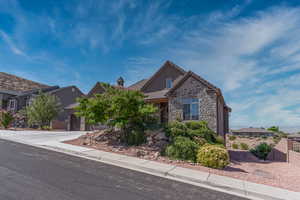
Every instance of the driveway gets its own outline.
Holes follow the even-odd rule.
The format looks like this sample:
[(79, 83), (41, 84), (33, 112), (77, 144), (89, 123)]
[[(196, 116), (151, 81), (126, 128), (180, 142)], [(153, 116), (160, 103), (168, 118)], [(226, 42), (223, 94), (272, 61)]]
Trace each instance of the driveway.
[(71, 140), (77, 138), (82, 135), (86, 133), (87, 132), (81, 131), (18, 131), (4, 130), (0, 130), (0, 138), (1, 138), (14, 141), (20, 141), (38, 145), (45, 145), (50, 144), (56, 142), (61, 142), (67, 140)]

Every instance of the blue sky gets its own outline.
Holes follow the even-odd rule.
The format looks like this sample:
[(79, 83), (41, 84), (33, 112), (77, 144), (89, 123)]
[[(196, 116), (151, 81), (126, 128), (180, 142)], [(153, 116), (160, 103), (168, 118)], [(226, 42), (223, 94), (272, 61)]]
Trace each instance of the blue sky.
[(45, 1), (35, 0), (0, 0), (0, 70), (52, 85), (76, 85), (86, 93), (97, 81), (113, 83), (119, 76), (123, 76), (127, 85), (149, 76), (162, 65), (164, 61), (170, 60), (188, 70), (192, 70), (221, 88), (228, 104), (232, 107), (231, 126), (268, 126), (272, 125), (289, 126), (300, 126), (300, 5), (299, 1), (224, 0), (183, 0), (177, 1), (165, 0), (113, 0), (109, 1), (105, 0), (49, 0)]

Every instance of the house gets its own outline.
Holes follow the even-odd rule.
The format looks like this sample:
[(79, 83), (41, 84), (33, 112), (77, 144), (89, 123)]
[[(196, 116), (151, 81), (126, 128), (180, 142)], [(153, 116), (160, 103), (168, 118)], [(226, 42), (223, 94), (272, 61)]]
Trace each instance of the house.
[[(23, 78), (12, 75), (6, 73), (0, 72), (0, 100), (1, 108), (9, 111), (15, 113), (29, 105), (37, 94), (40, 92), (51, 94), (56, 96), (60, 102), (61, 108), (76, 102), (76, 99), (84, 95), (76, 86), (72, 86), (64, 87), (60, 88), (59, 86), (50, 86), (43, 84), (31, 81)], [(68, 113), (64, 110), (58, 114), (55, 120), (51, 121), (51, 127), (54, 129), (67, 129), (67, 125)], [(24, 127), (27, 126), (23, 123), (17, 123), (14, 125)]]
[[(157, 72), (153, 74), (150, 78), (141, 80), (128, 87), (124, 87), (124, 80), (120, 77), (114, 87), (129, 90), (135, 90), (140, 91), (145, 94), (145, 101), (155, 104), (159, 107), (159, 114), (160, 122), (164, 123), (176, 120), (188, 121), (191, 120), (202, 120), (207, 121), (210, 128), (219, 134), (223, 136), (229, 131), (229, 113), (231, 110), (226, 104), (223, 96), (221, 90), (198, 75), (190, 71), (186, 71), (172, 62), (166, 61)], [(88, 97), (92, 97), (95, 94), (104, 92), (105, 90), (100, 82), (97, 82), (88, 94)], [(83, 119), (79, 120), (72, 116), (74, 122), (70, 121), (70, 130), (74, 127), (81, 130), (85, 128)], [(77, 104), (72, 104), (66, 108), (72, 113), (72, 111)]]
[(131, 90), (138, 90), (145, 94), (147, 102), (156, 104), (159, 108), (160, 112), (160, 119), (161, 123), (177, 120), (184, 121), (197, 120), (202, 120), (207, 122), (209, 127), (220, 135), (224, 136), (229, 130), (229, 112), (231, 112), (231, 108), (226, 105), (224, 98), (220, 89), (213, 85), (197, 74), (191, 71), (187, 71), (170, 61), (166, 61), (150, 78), (141, 80), (127, 88)]
[(266, 136), (264, 137), (274, 136), (274, 132), (272, 131), (267, 130), (263, 128), (255, 128), (249, 127), (251, 128), (244, 128), (236, 130), (231, 130), (231, 133), (234, 135), (242, 136), (257, 137)]

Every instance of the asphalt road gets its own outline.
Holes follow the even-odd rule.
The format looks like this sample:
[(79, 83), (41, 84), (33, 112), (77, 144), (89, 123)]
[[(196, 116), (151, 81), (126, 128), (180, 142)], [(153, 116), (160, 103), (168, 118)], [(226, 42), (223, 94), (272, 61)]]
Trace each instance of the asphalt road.
[(170, 180), (150, 175), (97, 162), (68, 155), (3, 140), (0, 140), (0, 200), (99, 200), (163, 200), (167, 199), (174, 200), (243, 200), (243, 198), (237, 197), (223, 193)]

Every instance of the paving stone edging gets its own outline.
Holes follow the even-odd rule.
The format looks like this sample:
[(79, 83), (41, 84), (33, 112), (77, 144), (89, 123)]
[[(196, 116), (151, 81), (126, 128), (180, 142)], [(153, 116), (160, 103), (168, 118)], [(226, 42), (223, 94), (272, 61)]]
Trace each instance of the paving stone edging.
[(57, 142), (55, 143), (40, 145), (33, 144), (19, 140), (12, 140), (8, 138), (2, 138), (36, 147), (76, 156), (110, 164), (117, 166), (150, 174), (191, 184), (198, 186), (207, 188), (251, 199), (270, 200), (300, 200), (300, 193), (290, 191), (270, 186), (259, 184), (223, 176), (221, 176), (205, 172), (179, 167), (173, 165), (157, 162), (124, 155), (81, 147), (77, 151), (77, 146)]

